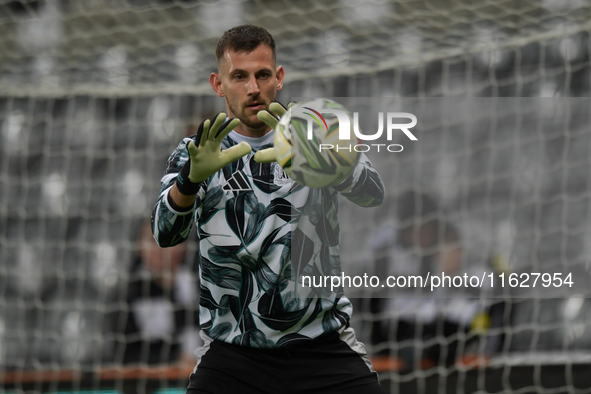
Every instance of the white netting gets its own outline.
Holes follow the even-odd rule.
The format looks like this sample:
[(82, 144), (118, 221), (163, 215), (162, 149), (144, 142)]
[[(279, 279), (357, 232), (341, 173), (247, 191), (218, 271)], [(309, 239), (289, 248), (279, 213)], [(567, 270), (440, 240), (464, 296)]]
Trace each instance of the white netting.
[[(291, 97), (470, 96), (590, 96), (590, 56), (591, 4), (582, 0), (409, 0), (249, 1), (135, 0), (0, 0), (0, 367), (0, 392), (49, 392), (106, 387), (122, 392), (144, 392), (157, 387), (184, 387), (186, 373), (121, 370), (125, 359), (120, 346), (134, 340), (122, 334), (121, 318), (132, 309), (125, 294), (130, 278), (142, 276), (133, 272), (139, 227), (150, 214), (167, 157), (191, 124), (224, 109), (223, 101), (214, 95), (207, 79), (215, 68), (214, 47), (222, 32), (235, 25), (249, 23), (265, 26), (276, 39), (278, 62), (286, 68), (286, 85), (278, 98), (286, 103)], [(441, 143), (457, 142), (454, 152), (430, 145), (401, 161), (412, 175), (401, 184), (433, 194), (445, 219), (453, 220), (464, 243), (488, 241), (481, 253), (499, 254), (495, 263), (502, 267), (516, 250), (525, 260), (589, 261), (589, 200), (588, 119), (578, 118), (576, 127), (497, 140), (504, 131), (496, 126), (478, 133), (450, 134)], [(391, 350), (381, 378), (390, 392), (588, 392), (591, 385), (583, 368), (589, 348), (589, 302), (573, 299), (511, 302), (495, 312), (503, 323), (487, 335), (503, 337), (488, 369), (463, 370), (454, 365), (420, 363), (423, 348), (452, 341), (440, 326), (428, 340), (416, 333), (401, 339), (391, 330), (374, 341), (369, 331), (373, 321), (399, 319), (379, 305), (360, 305), (354, 322), (373, 356)], [(520, 222), (543, 227), (534, 237), (520, 237), (508, 218), (520, 213)], [(348, 236), (360, 230), (364, 237), (372, 231), (345, 217), (340, 229)], [(410, 354), (416, 364), (402, 371), (393, 356)], [(523, 183), (518, 191), (502, 183), (512, 179), (518, 169)], [(191, 244), (184, 258), (190, 269), (196, 245)], [(492, 201), (505, 201), (512, 211), (497, 211)], [(467, 194), (453, 194), (446, 185), (456, 182)], [(181, 305), (176, 308), (190, 320), (192, 312)], [(473, 345), (461, 336), (460, 350)], [(527, 188), (533, 188), (529, 199), (520, 198)], [(165, 345), (161, 361), (170, 362)], [(394, 196), (401, 191), (393, 185), (388, 191)], [(147, 352), (139, 362), (152, 363)]]
[[(47, 0), (15, 1), (3, 0), (0, 4), (0, 66), (2, 94), (7, 96), (87, 94), (121, 95), (167, 93), (209, 94), (208, 77), (216, 65), (211, 53), (219, 37), (227, 27), (242, 23), (258, 24), (269, 28), (278, 43), (278, 60), (288, 68), (290, 81), (307, 80), (314, 77), (331, 78), (361, 74), (372, 75), (404, 66), (420, 69), (430, 62), (458, 56), (470, 62), (470, 70), (463, 77), (469, 79), (480, 69), (498, 70), (514, 68), (517, 73), (521, 65), (537, 66), (540, 73), (553, 75), (559, 70), (546, 64), (556, 62), (564, 69), (574, 72), (581, 68), (568, 63), (584, 60), (587, 47), (582, 40), (589, 28), (590, 10), (586, 2), (577, 0), (507, 1), (500, 0), (480, 1), (384, 1), (334, 0), (323, 2), (257, 1), (147, 1), (104, 0), (70, 1)], [(532, 75), (522, 75), (515, 80), (529, 79)], [(420, 89), (416, 93), (431, 93)]]
[[(384, 283), (387, 277), (442, 276), (441, 271), (456, 279), (442, 289), (439, 281), (427, 281), (427, 286), (399, 284), (393, 289), (355, 285), (348, 293), (357, 295), (357, 323), (379, 366), (396, 370), (388, 375), (400, 391), (415, 390), (413, 385), (443, 383), (452, 391), (461, 388), (472, 393), (476, 371), (466, 374), (466, 384), (454, 380), (477, 365), (490, 365), (477, 380), (482, 392), (513, 391), (519, 388), (535, 391), (551, 388), (547, 381), (529, 382), (535, 367), (547, 371), (553, 382), (563, 390), (588, 387), (574, 366), (587, 364), (591, 343), (589, 289), (591, 284), (589, 247), (590, 163), (587, 153), (590, 145), (588, 98), (380, 98), (360, 112), (369, 132), (376, 130), (376, 112), (385, 108), (408, 111), (416, 115), (420, 122), (413, 130), (419, 140), (411, 143), (401, 131), (389, 142), (383, 138), (375, 142), (384, 143), (379, 154), (374, 147), (367, 153), (382, 176), (389, 195), (382, 206), (364, 212), (346, 201), (341, 205), (343, 271), (349, 276), (376, 275)], [(389, 143), (403, 144), (402, 153), (388, 153), (384, 147)], [(494, 380), (499, 370), (513, 378), (507, 381)], [(565, 380), (564, 370), (573, 374), (574, 383)], [(560, 285), (568, 275), (574, 284)], [(550, 286), (548, 281), (554, 276), (558, 284)], [(505, 277), (504, 288), (497, 278)], [(456, 281), (465, 275), (470, 280)]]

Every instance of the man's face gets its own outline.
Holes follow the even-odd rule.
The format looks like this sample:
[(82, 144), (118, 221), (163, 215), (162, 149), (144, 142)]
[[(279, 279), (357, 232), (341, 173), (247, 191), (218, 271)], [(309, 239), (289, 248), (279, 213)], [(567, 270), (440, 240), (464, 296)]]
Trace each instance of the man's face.
[(282, 89), (284, 72), (282, 66), (276, 67), (271, 48), (265, 45), (260, 45), (251, 52), (226, 51), (224, 57), (218, 62), (219, 74), (213, 73), (210, 78), (212, 86), (218, 95), (225, 98), (229, 117), (237, 117), (243, 123), (235, 131), (248, 136), (262, 136), (269, 130), (268, 126), (257, 118), (257, 113), (264, 109), (268, 109), (270, 103), (276, 100), (278, 90)]

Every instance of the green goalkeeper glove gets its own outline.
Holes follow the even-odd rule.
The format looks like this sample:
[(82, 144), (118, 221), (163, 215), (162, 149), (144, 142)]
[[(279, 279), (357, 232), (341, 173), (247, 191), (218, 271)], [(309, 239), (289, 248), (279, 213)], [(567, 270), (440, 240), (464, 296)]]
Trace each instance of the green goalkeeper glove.
[[(269, 105), (269, 110), (262, 110), (257, 113), (257, 117), (266, 124), (275, 130), (280, 118), (287, 112), (287, 108), (284, 107), (280, 102), (274, 102)], [(261, 150), (255, 153), (254, 160), (259, 163), (268, 163), (277, 161), (277, 146)], [(288, 107), (291, 106), (291, 102)]]
[(177, 178), (176, 184), (181, 194), (188, 195), (192, 195), (196, 194), (199, 188), (199, 183), (205, 180), (230, 163), (237, 160), (252, 151), (251, 147), (246, 141), (225, 150), (221, 150), (221, 142), (228, 134), (240, 124), (240, 120), (235, 118), (229, 120), (224, 122), (227, 116), (225, 113), (219, 113), (214, 119), (212, 125), (209, 119), (204, 120), (199, 127), (195, 140), (198, 145), (191, 141), (187, 144), (187, 150), (189, 154), (189, 159), (181, 169)]

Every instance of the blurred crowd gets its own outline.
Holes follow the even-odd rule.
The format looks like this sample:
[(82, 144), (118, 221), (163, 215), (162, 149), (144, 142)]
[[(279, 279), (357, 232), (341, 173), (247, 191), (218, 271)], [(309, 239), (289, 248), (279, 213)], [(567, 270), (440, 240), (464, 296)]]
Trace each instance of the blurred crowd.
[[(440, 287), (434, 289), (409, 286), (405, 288), (382, 290), (374, 294), (370, 293), (361, 302), (362, 308), (370, 312), (368, 321), (364, 323), (378, 368), (394, 369), (404, 373), (417, 369), (425, 369), (437, 366), (452, 366), (459, 363), (485, 362), (501, 350), (503, 335), (502, 326), (508, 323), (504, 298), (494, 298), (490, 288), (474, 289), (469, 287), (449, 288)], [(409, 190), (386, 202), (397, 210), (385, 205), (378, 227), (368, 236), (367, 245), (371, 259), (365, 269), (385, 281), (388, 276), (419, 276), (423, 278), (444, 273), (449, 276), (475, 275), (480, 276), (485, 272), (495, 272), (494, 256), (483, 262), (468, 262), (458, 230), (449, 220), (434, 198), (425, 193)]]

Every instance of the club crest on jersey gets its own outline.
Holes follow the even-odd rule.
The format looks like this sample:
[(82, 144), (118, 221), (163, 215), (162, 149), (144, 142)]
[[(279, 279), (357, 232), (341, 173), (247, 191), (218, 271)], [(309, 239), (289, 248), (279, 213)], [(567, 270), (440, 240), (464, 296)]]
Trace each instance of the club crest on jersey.
[(274, 184), (281, 186), (288, 185), (286, 184), (290, 184), (294, 181), (290, 178), (289, 178), (283, 169), (280, 165), (276, 164), (274, 167), (274, 181), (273, 179)]
[(222, 187), (223, 191), (230, 191), (235, 192), (248, 191), (252, 190), (252, 189), (245, 175), (240, 171), (235, 171)]

